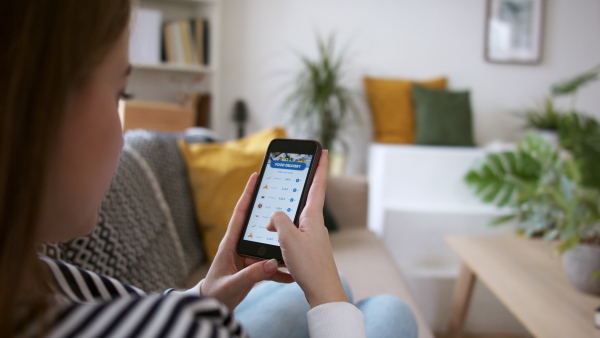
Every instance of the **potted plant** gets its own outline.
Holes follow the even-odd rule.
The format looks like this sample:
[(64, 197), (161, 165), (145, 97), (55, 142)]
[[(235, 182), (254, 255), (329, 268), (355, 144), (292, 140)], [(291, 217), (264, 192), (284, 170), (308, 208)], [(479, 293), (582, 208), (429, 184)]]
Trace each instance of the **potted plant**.
[(556, 97), (557, 96), (571, 95), (571, 101), (568, 113), (575, 113), (575, 105), (579, 89), (592, 82), (598, 80), (600, 72), (600, 64), (586, 72), (583, 73), (576, 76), (571, 79), (552, 85), (552, 95)]
[(541, 236), (548, 240), (558, 240), (556, 253), (562, 253), (563, 267), (568, 278), (575, 287), (586, 292), (600, 294), (600, 124), (593, 118), (575, 112), (575, 97), (578, 90), (586, 84), (598, 78), (599, 66), (592, 70), (567, 81), (553, 86), (553, 95), (572, 95), (571, 105), (568, 111), (555, 120), (559, 136), (558, 144), (550, 143), (538, 134), (531, 134), (517, 144), (516, 150), (489, 154), (464, 176), (466, 181), (485, 202), (508, 208), (510, 212), (493, 220), (492, 224), (496, 225), (517, 219), (519, 229), (526, 237)]
[(559, 121), (564, 115), (564, 113), (556, 108), (552, 97), (547, 97), (541, 107), (528, 109), (523, 114), (525, 121), (525, 127), (527, 128), (536, 130), (540, 136), (551, 143), (556, 144), (558, 143), (558, 135)]
[[(593, 279), (591, 275), (600, 268), (600, 189), (583, 184), (580, 168), (573, 156), (568, 152), (562, 151), (535, 134), (530, 134), (518, 144), (516, 150), (490, 154), (467, 173), (465, 180), (485, 202), (508, 208), (509, 214), (493, 219), (492, 224), (497, 225), (516, 219), (518, 223), (518, 229), (528, 238), (539, 234), (548, 240), (558, 240), (556, 253), (563, 253), (565, 271), (573, 284), (584, 291), (600, 294), (600, 279)], [(589, 260), (589, 267), (582, 267), (579, 263), (583, 260)], [(583, 259), (581, 255), (592, 257)]]
[(332, 35), (326, 43), (321, 37), (317, 38), (318, 57), (314, 60), (306, 56), (300, 56), (302, 67), (295, 78), (294, 88), (285, 103), (292, 108), (292, 122), (295, 127), (305, 128), (311, 135), (322, 143), (324, 149), (330, 150), (330, 174), (341, 174), (344, 169), (347, 144), (339, 137), (342, 131), (354, 117), (359, 117), (352, 93), (348, 88), (343, 85), (343, 76), (344, 54), (336, 54), (335, 47), (335, 39)]
[[(551, 94), (545, 99), (543, 104), (538, 107), (531, 108), (526, 110), (520, 114), (525, 120), (525, 127), (533, 129), (545, 139), (554, 144), (558, 144), (559, 132), (559, 124), (561, 119), (568, 115), (575, 113), (575, 104), (578, 91), (583, 87), (593, 81), (597, 80), (600, 72), (600, 64), (590, 70), (565, 81), (553, 85), (551, 89)], [(564, 111), (557, 108), (554, 102), (556, 97), (571, 95), (571, 101), (568, 110)]]

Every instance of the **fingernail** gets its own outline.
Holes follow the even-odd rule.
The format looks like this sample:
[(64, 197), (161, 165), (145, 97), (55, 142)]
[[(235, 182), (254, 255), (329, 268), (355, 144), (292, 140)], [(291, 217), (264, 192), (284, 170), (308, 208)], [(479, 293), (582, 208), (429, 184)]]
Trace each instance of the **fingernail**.
[(272, 259), (268, 261), (264, 264), (265, 273), (266, 272), (270, 274), (276, 271), (278, 267), (278, 263), (276, 259)]

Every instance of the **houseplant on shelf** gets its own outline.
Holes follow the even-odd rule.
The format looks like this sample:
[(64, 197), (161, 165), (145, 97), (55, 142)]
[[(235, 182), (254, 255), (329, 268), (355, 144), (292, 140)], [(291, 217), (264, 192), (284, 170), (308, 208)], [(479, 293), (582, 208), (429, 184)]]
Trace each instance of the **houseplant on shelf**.
[(292, 108), (292, 122), (295, 127), (303, 128), (322, 143), (323, 149), (330, 149), (330, 174), (341, 174), (345, 165), (345, 155), (348, 149), (346, 143), (340, 138), (340, 134), (353, 118), (359, 117), (352, 93), (348, 88), (343, 85), (343, 67), (345, 59), (344, 54), (336, 54), (335, 47), (335, 39), (333, 35), (326, 42), (321, 37), (317, 37), (318, 57), (314, 60), (301, 55), (302, 68), (296, 76), (293, 85), (294, 89), (287, 98), (285, 105)]
[(562, 253), (563, 267), (568, 278), (574, 286), (583, 291), (600, 295), (600, 124), (594, 118), (575, 112), (576, 94), (580, 88), (597, 79), (600, 71), (598, 67), (552, 87), (552, 96), (571, 95), (571, 104), (566, 112), (560, 113), (555, 110), (552, 99), (548, 101), (546, 112), (557, 112), (546, 115), (558, 131), (559, 137), (558, 143), (546, 141), (540, 134), (530, 134), (518, 144), (516, 150), (499, 153), (491, 153), (465, 176), (465, 180), (485, 202), (508, 208), (511, 212), (492, 221), (494, 225), (517, 219), (518, 228), (526, 237), (541, 236), (548, 240), (557, 240), (556, 253)]

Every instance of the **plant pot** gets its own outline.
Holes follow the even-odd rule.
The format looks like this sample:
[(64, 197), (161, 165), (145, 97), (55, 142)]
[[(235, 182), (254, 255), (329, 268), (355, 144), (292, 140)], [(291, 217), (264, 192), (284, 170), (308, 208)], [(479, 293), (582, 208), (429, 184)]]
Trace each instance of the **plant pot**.
[(600, 248), (595, 246), (580, 244), (562, 254), (563, 269), (567, 277), (573, 286), (581, 291), (597, 295), (600, 295), (600, 278), (592, 279), (592, 275), (598, 270), (600, 269)]
[(559, 143), (559, 137), (558, 132), (557, 130), (541, 129), (536, 129), (536, 133), (543, 139), (552, 145), (556, 147)]

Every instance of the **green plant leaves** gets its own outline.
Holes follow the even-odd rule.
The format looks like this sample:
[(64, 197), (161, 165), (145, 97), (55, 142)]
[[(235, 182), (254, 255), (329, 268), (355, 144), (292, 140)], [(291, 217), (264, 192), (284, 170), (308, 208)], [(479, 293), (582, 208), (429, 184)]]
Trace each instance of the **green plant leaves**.
[(352, 118), (359, 118), (358, 110), (351, 91), (342, 85), (342, 67), (345, 59), (343, 54), (335, 56), (335, 39), (333, 35), (326, 41), (320, 37), (316, 40), (319, 54), (317, 59), (313, 60), (305, 56), (300, 56), (303, 69), (296, 75), (295, 87), (286, 100), (286, 106), (292, 106), (292, 121), (296, 124), (304, 125), (311, 129), (314, 137), (318, 138), (322, 143), (325, 149), (331, 149), (335, 140), (339, 139), (339, 133)]
[(586, 186), (593, 187), (600, 189), (600, 124), (595, 119), (579, 114), (570, 114), (560, 121), (559, 128), (560, 145), (570, 151), (574, 158), (581, 175), (581, 183)]
[(525, 127), (546, 130), (557, 130), (558, 128), (560, 119), (563, 117), (564, 113), (556, 108), (553, 101), (551, 97), (547, 97), (542, 107), (528, 109), (521, 114), (525, 119)]
[(552, 86), (552, 94), (556, 96), (573, 94), (583, 86), (593, 81), (597, 80), (599, 75), (600, 69), (600, 64), (594, 68), (582, 74), (578, 75), (573, 78), (560, 83), (558, 83)]
[(575, 112), (575, 100), (577, 91), (587, 84), (600, 78), (600, 64), (591, 70), (552, 87), (552, 95), (571, 95), (571, 106), (567, 113), (559, 112), (555, 107), (551, 97), (547, 99), (544, 109), (530, 110), (525, 113), (528, 125), (541, 129), (559, 129), (560, 146), (556, 147), (542, 139), (539, 135), (530, 134), (519, 143), (515, 151), (488, 155), (473, 169), (469, 171), (465, 177), (465, 181), (484, 202), (510, 207), (511, 214), (492, 219), (491, 225), (497, 225), (516, 219), (520, 230), (527, 236), (542, 235), (548, 240), (560, 240), (556, 252), (561, 253), (582, 242), (600, 246), (600, 124), (595, 119)]
[(557, 161), (558, 154), (554, 146), (536, 134), (530, 132), (523, 140), (517, 144), (518, 153), (530, 155), (542, 165), (550, 165)]
[(467, 184), (474, 188), (475, 194), (481, 197), (484, 202), (489, 203), (493, 203), (501, 207), (516, 203), (516, 193), (520, 192), (525, 193), (531, 193), (535, 186), (540, 175), (541, 169), (540, 163), (533, 157), (526, 153), (518, 152), (489, 153), (484, 160), (473, 170), (469, 171), (465, 177)]
[(508, 215), (504, 215), (496, 217), (490, 221), (489, 225), (492, 226), (498, 226), (516, 219), (519, 216), (515, 214), (510, 214)]
[[(542, 235), (549, 240), (558, 238), (560, 242), (557, 251), (562, 252), (583, 241), (600, 245), (600, 188), (584, 185), (578, 159), (561, 148), (557, 148), (544, 140), (539, 135), (531, 134), (517, 144), (516, 150), (489, 154), (465, 175), (465, 181), (484, 202), (493, 203), (499, 206), (508, 206), (512, 213), (492, 219), (491, 226), (518, 219), (518, 227), (527, 236)], [(575, 129), (582, 135), (594, 122), (579, 123)], [(569, 142), (574, 142), (571, 147), (576, 150), (582, 140), (576, 140), (574, 136)]]

